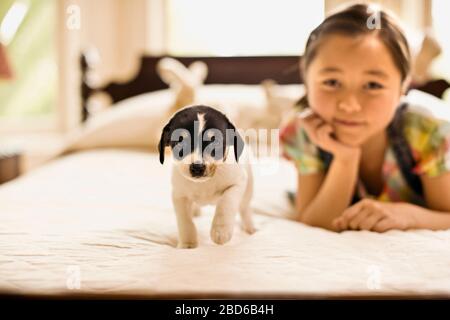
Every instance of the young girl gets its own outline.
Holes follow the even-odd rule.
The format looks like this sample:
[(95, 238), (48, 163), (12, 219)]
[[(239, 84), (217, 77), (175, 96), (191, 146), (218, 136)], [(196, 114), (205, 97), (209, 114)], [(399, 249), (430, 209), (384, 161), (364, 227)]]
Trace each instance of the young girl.
[(369, 6), (360, 4), (349, 7), (328, 17), (310, 34), (301, 63), (301, 69), (307, 93), (300, 106), (304, 110), (281, 127), (280, 136), (283, 155), (294, 162), (298, 171), (298, 187), (295, 204), (299, 222), (336, 231), (349, 230), (367, 230), (382, 232), (392, 229), (404, 230), (422, 228), (436, 230), (450, 228), (450, 121), (431, 116), (436, 113), (420, 110), (402, 102), (409, 83), (408, 78), (410, 71), (410, 53), (405, 37), (393, 18), (383, 11), (376, 12)]

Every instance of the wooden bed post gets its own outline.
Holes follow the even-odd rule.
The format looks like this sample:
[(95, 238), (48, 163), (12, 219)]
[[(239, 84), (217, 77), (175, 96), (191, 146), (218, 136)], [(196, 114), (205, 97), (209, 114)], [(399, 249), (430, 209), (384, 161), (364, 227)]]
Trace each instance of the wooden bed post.
[(81, 80), (81, 86), (80, 90), (81, 92), (82, 114), (81, 116), (82, 122), (85, 122), (89, 116), (89, 100), (93, 94), (97, 92), (102, 90), (96, 82), (95, 72), (95, 68), (100, 62), (100, 57), (98, 52), (96, 48), (92, 47), (85, 50), (81, 53), (80, 58)]
[(80, 57), (81, 80), (80, 93), (81, 91), (81, 102), (82, 106), (81, 111), (82, 111), (81, 118), (82, 122), (86, 121), (88, 117), (88, 108), (87, 110), (88, 99), (91, 94), (91, 90), (92, 91), (87, 82), (87, 75), (89, 67), (88, 61), (87, 60), (86, 53), (83, 52)]

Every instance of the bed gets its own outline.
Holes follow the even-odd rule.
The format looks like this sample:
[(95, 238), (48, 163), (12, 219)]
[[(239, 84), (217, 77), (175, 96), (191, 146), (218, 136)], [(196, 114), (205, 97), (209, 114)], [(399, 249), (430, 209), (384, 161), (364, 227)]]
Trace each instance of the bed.
[[(192, 250), (176, 250), (177, 236), (176, 222), (170, 198), (170, 163), (160, 164), (153, 149), (158, 127), (151, 122), (147, 130), (130, 130), (137, 118), (144, 124), (155, 119), (154, 107), (145, 118), (138, 103), (146, 91), (155, 91), (144, 100), (149, 104), (156, 96), (164, 100), (161, 84), (139, 88), (138, 84), (147, 79), (157, 79), (144, 62), (138, 76), (126, 83), (113, 83), (100, 88), (91, 88), (83, 81), (83, 106), (91, 93), (103, 90), (116, 92), (115, 109), (101, 120), (90, 120), (88, 109), (82, 108), (86, 123), (51, 162), (0, 187), (0, 294), (6, 296), (45, 297), (198, 298), (341, 298), (383, 297), (432, 298), (450, 296), (450, 231), (390, 231), (384, 234), (348, 231), (339, 234), (301, 224), (292, 220), (293, 212), (285, 192), (296, 188), (296, 171), (291, 164), (277, 155), (260, 156), (253, 168), (255, 179), (255, 193), (252, 203), (257, 232), (250, 236), (239, 229), (238, 220), (232, 242), (218, 247), (208, 238), (214, 207), (206, 207), (202, 215), (194, 219), (199, 233), (199, 247)], [(297, 57), (247, 57), (244, 64), (247, 79), (237, 77), (242, 70), (242, 58), (222, 57), (208, 60), (209, 72), (207, 83), (238, 83), (256, 86), (267, 77), (276, 79), (280, 85), (298, 84)], [(84, 56), (81, 61), (84, 73), (89, 68)], [(141, 61), (156, 61), (157, 57), (143, 57)], [(228, 74), (234, 64), (240, 72)], [(278, 60), (279, 66), (274, 68), (272, 59)], [(251, 77), (254, 66), (260, 72)], [(114, 138), (110, 133), (111, 127), (116, 129)], [(134, 109), (134, 119), (128, 111)]]

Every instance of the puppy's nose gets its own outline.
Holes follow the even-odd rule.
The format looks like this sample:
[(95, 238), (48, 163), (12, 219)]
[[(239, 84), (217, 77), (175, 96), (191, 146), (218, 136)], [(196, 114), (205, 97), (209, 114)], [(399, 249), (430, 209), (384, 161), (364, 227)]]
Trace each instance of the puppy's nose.
[(199, 177), (203, 175), (205, 171), (206, 167), (206, 165), (202, 163), (192, 163), (189, 168), (190, 172), (193, 177)]

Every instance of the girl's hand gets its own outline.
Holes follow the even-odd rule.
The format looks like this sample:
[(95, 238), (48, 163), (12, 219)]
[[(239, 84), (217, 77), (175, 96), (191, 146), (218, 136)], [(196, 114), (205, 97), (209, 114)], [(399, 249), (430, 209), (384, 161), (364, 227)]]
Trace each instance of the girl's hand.
[(416, 221), (415, 217), (407, 207), (404, 206), (399, 210), (395, 203), (387, 203), (369, 199), (363, 199), (347, 209), (337, 218), (332, 221), (332, 225), (337, 231), (350, 230), (365, 230), (379, 232), (384, 232), (393, 229), (406, 230), (412, 228), (416, 225)]
[(341, 142), (335, 138), (333, 127), (322, 119), (319, 115), (315, 113), (309, 108), (299, 114), (298, 119), (301, 125), (305, 130), (308, 136), (313, 143), (329, 153), (333, 154), (334, 157), (346, 160), (352, 157), (359, 156), (361, 153), (361, 148), (349, 146)]

